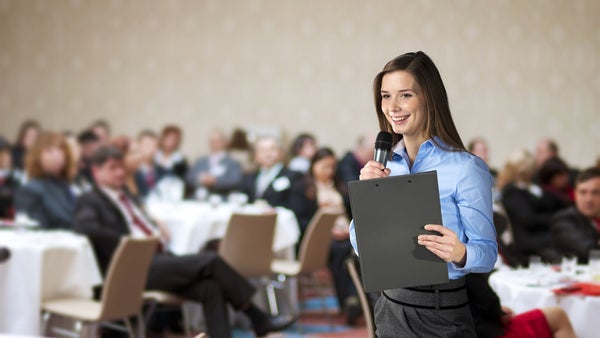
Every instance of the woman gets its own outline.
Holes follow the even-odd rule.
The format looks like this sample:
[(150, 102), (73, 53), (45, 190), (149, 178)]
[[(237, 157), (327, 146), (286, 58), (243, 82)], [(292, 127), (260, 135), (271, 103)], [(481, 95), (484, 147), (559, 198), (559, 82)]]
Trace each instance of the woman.
[(316, 139), (311, 134), (305, 133), (300, 133), (294, 140), (291, 146), (290, 153), (292, 157), (288, 164), (288, 169), (298, 172), (302, 174), (306, 174), (309, 169), (311, 159), (314, 155), (317, 149)]
[(13, 162), (15, 169), (22, 171), (25, 169), (25, 158), (28, 150), (35, 142), (41, 132), (41, 128), (38, 122), (31, 120), (26, 120), (21, 126), (19, 131), (18, 136), (13, 148), (12, 153)]
[(71, 228), (74, 213), (75, 195), (70, 186), (76, 174), (77, 168), (68, 143), (60, 133), (48, 132), (42, 134), (36, 141), (28, 152), (26, 159), (26, 172), (30, 180), (17, 191), (15, 198), (16, 211), (24, 213), (38, 222), (40, 227), (47, 228)]
[(537, 177), (543, 191), (547, 194), (550, 199), (554, 200), (554, 209), (556, 212), (573, 205), (574, 201), (574, 191), (569, 181), (570, 179), (570, 170), (566, 163), (561, 159), (557, 157), (547, 159), (537, 172)]
[(181, 129), (174, 125), (168, 125), (163, 128), (160, 137), (159, 144), (159, 148), (155, 156), (155, 162), (159, 171), (166, 175), (174, 175), (184, 180), (188, 166), (187, 161), (181, 152), (179, 151), (182, 135)]
[(350, 276), (344, 267), (344, 262), (351, 254), (351, 245), (349, 240), (348, 219), (350, 214), (347, 188), (335, 178), (337, 160), (333, 152), (328, 148), (322, 148), (317, 150), (312, 158), (307, 175), (293, 184), (290, 199), (291, 209), (295, 212), (301, 229), (302, 238), (310, 221), (319, 208), (325, 208), (343, 213), (337, 221), (333, 231), (333, 240), (331, 246), (329, 261), (329, 267), (332, 273), (337, 298), (339, 305), (347, 314), (349, 323), (353, 324), (359, 314), (358, 298)]
[[(474, 325), (467, 303), (464, 276), (472, 272), (490, 272), (497, 258), (497, 248), (492, 220), (492, 181), (488, 168), (481, 159), (467, 152), (453, 122), (444, 85), (437, 69), (432, 60), (422, 52), (403, 54), (390, 61), (376, 77), (374, 83), (374, 92), (376, 111), (381, 129), (392, 133), (395, 147), (387, 168), (375, 161), (370, 161), (361, 169), (360, 180), (437, 170), (443, 225), (427, 224), (424, 230), (435, 231), (441, 235), (418, 235), (418, 243), (448, 263), (449, 283), (383, 291), (374, 309), (378, 337), (424, 336), (429, 337), (475, 337)], [(353, 247), (357, 250), (354, 228), (353, 222), (350, 229)], [(433, 292), (439, 296), (431, 298)]]
[(523, 150), (513, 153), (498, 177), (497, 184), (501, 194), (502, 203), (512, 226), (513, 235), (517, 249), (522, 255), (539, 255), (547, 261), (551, 261), (557, 259), (557, 253), (552, 249), (550, 223), (552, 217), (556, 210), (556, 200), (552, 198), (537, 185), (532, 182), (532, 178), (535, 172), (535, 158), (527, 151)]

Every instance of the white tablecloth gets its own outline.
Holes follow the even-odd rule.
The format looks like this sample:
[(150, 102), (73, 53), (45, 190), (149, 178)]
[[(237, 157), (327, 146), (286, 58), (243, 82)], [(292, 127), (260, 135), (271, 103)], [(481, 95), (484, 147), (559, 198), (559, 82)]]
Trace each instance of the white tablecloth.
[(28, 335), (38, 335), (40, 327), (40, 311), (41, 303), (45, 300), (63, 296), (92, 297), (92, 286), (102, 284), (101, 275), (91, 246), (86, 237), (64, 231), (23, 231), (1, 230), (0, 235), (0, 246), (7, 247), (11, 250), (11, 258), (6, 262), (0, 264), (0, 332), (4, 333)]
[(511, 270), (505, 269), (494, 272), (490, 277), (489, 283), (499, 296), (502, 304), (511, 308), (518, 314), (536, 308), (552, 306), (559, 306), (566, 311), (578, 337), (583, 338), (600, 337), (600, 322), (597, 317), (600, 312), (600, 297), (596, 296), (570, 295), (555, 295), (552, 290), (569, 284), (569, 279), (588, 282), (592, 279), (583, 266), (578, 269), (583, 273), (571, 277), (566, 276), (547, 267), (532, 271), (528, 269), (520, 270)]
[[(265, 212), (264, 208), (251, 205), (239, 206), (227, 203), (212, 205), (208, 203), (193, 201), (172, 202), (158, 201), (148, 201), (146, 206), (149, 214), (165, 223), (169, 229), (171, 237), (169, 248), (174, 254), (186, 254), (198, 252), (209, 240), (222, 238), (225, 234), (230, 217), (234, 212), (243, 213), (260, 213)], [(297, 220), (293, 212), (288, 209), (279, 207), (275, 209), (277, 213), (277, 220), (273, 245), (274, 253), (293, 247), (298, 241), (300, 232)]]

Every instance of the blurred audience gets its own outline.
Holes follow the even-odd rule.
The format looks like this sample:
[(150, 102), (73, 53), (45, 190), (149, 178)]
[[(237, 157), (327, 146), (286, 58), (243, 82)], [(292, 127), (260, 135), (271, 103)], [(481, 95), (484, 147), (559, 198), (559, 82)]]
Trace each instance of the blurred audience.
[(289, 208), (292, 183), (301, 175), (284, 167), (283, 159), (284, 161), (284, 153), (281, 145), (277, 139), (273, 137), (261, 137), (255, 143), (253, 157), (258, 167), (257, 171), (249, 174), (244, 177), (242, 185), (242, 190), (248, 197), (248, 202), (253, 203), (256, 199), (264, 200), (271, 206), (281, 206)]
[(71, 150), (65, 139), (61, 134), (53, 132), (45, 132), (37, 138), (36, 142), (28, 150), (26, 160), (26, 170), (29, 178), (28, 182), (17, 190), (15, 197), (15, 207), (17, 212), (25, 213), (28, 217), (37, 221), (42, 228), (71, 228), (76, 196), (71, 187), (77, 168), (72, 155)]
[[(213, 337), (231, 337), (228, 318), (228, 305), (245, 313), (248, 317), (257, 336), (263, 336), (270, 332), (281, 330), (294, 322), (290, 318), (269, 316), (252, 303), (252, 297), (256, 289), (215, 253), (204, 252), (197, 254), (178, 256), (166, 251), (159, 249), (152, 260), (146, 285), (147, 289), (167, 291), (202, 303), (209, 335)], [(74, 226), (75, 230), (88, 236), (93, 246), (103, 274), (106, 274), (109, 263), (122, 236), (130, 236), (141, 238), (151, 236), (161, 236), (160, 231), (145, 213), (123, 189), (125, 181), (124, 155), (118, 148), (111, 146), (103, 146), (97, 150), (93, 157), (93, 174), (97, 184), (95, 189), (81, 196), (77, 204)]]
[(589, 168), (581, 173), (576, 180), (575, 193), (575, 206), (571, 207), (556, 214), (552, 220), (552, 228), (553, 242), (555, 247), (562, 255), (570, 257), (577, 257), (580, 264), (588, 263), (589, 251), (593, 249), (600, 249), (600, 168)]
[(167, 125), (162, 130), (159, 142), (159, 148), (156, 153), (155, 160), (158, 170), (167, 175), (174, 175), (184, 180), (187, 172), (188, 166), (187, 160), (180, 150), (179, 151), (182, 139), (182, 131), (178, 126), (172, 125)]
[(14, 194), (19, 185), (19, 180), (16, 173), (13, 169), (12, 160), (11, 147), (7, 140), (0, 136), (0, 219), (12, 219), (14, 216)]
[(142, 200), (146, 198), (156, 185), (158, 181), (162, 177), (162, 173), (156, 165), (154, 160), (158, 149), (158, 137), (153, 131), (147, 130), (143, 130), (139, 135), (137, 139), (137, 144), (134, 148), (139, 152), (140, 160), (138, 169), (135, 175), (135, 181), (139, 196)]
[(288, 169), (298, 172), (302, 174), (306, 174), (309, 170), (311, 159), (315, 153), (317, 149), (317, 143), (315, 138), (313, 135), (306, 133), (301, 133), (296, 137), (292, 143), (289, 155), (292, 156), (288, 164)]
[(23, 172), (25, 168), (25, 159), (27, 151), (30, 149), (37, 139), (41, 131), (40, 125), (37, 121), (31, 120), (25, 120), (22, 124), (19, 130), (16, 142), (14, 143), (12, 153), (12, 159), (14, 168)]
[(93, 122), (89, 129), (93, 132), (95, 133), (98, 138), (100, 143), (104, 145), (109, 143), (111, 135), (111, 129), (110, 125), (106, 120), (100, 119)]
[(201, 199), (205, 198), (210, 194), (218, 194), (224, 197), (231, 192), (239, 189), (243, 177), (241, 165), (227, 153), (228, 142), (227, 137), (221, 130), (215, 129), (210, 132), (208, 139), (210, 154), (201, 158), (192, 166), (187, 175), (187, 182), (195, 192), (195, 196)]
[(320, 148), (315, 153), (311, 161), (308, 173), (302, 178), (293, 183), (290, 199), (290, 207), (296, 215), (301, 229), (301, 241), (306, 229), (317, 210), (324, 209), (342, 213), (332, 230), (333, 238), (330, 249), (329, 268), (332, 273), (336, 295), (340, 309), (346, 312), (349, 323), (353, 324), (361, 313), (356, 290), (349, 274), (345, 267), (345, 260), (352, 256), (352, 248), (349, 238), (349, 225), (350, 211), (348, 191), (345, 184), (336, 178), (336, 156), (330, 148)]
[(243, 174), (247, 174), (255, 170), (256, 168), (252, 158), (252, 148), (250, 142), (248, 141), (247, 134), (242, 128), (237, 128), (233, 130), (231, 136), (230, 141), (228, 145), (228, 152), (230, 156), (240, 164), (242, 168)]
[(470, 141), (468, 145), (468, 151), (484, 160), (484, 162), (488, 165), (490, 173), (494, 179), (497, 177), (498, 172), (494, 169), (490, 167), (489, 160), (489, 149), (487, 141), (481, 137), (477, 137)]
[(353, 149), (345, 154), (343, 158), (339, 162), (337, 166), (337, 177), (345, 184), (351, 181), (359, 180), (360, 171), (368, 161), (373, 159), (375, 135), (365, 135), (359, 137)]
[(574, 200), (573, 189), (569, 182), (569, 169), (565, 162), (556, 157), (547, 160), (539, 169), (537, 175), (539, 183), (548, 197), (554, 200), (553, 204), (556, 212), (572, 205)]
[(552, 249), (550, 227), (550, 219), (555, 209), (552, 202), (540, 187), (532, 182), (532, 178), (535, 171), (535, 158), (527, 151), (523, 150), (512, 154), (504, 168), (497, 178), (497, 184), (502, 196), (502, 204), (512, 225), (513, 237), (517, 248), (520, 253), (526, 255), (539, 255), (548, 261), (556, 259), (556, 253)]

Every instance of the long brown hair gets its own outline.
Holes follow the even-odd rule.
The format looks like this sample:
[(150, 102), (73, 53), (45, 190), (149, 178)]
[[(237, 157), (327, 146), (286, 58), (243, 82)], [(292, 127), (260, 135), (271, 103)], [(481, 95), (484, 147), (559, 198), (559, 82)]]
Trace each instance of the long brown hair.
[[(335, 153), (330, 148), (324, 147), (318, 149), (313, 156), (311, 160), (310, 167), (307, 173), (304, 177), (307, 187), (305, 193), (306, 198), (310, 200), (314, 200), (317, 198), (316, 183), (313, 173), (313, 169), (315, 164), (319, 161), (325, 158), (330, 157), (335, 159)], [(334, 185), (336, 188), (342, 195), (347, 194), (347, 189), (346, 185), (342, 183), (334, 172), (333, 179)]]
[(26, 171), (29, 178), (41, 178), (46, 176), (41, 165), (41, 158), (43, 151), (50, 147), (57, 146), (62, 150), (65, 156), (65, 164), (60, 174), (60, 178), (70, 182), (74, 179), (77, 173), (77, 165), (70, 147), (66, 139), (62, 134), (55, 132), (43, 132), (28, 151), (26, 157)]
[[(375, 77), (373, 87), (375, 107), (381, 130), (390, 132), (393, 136), (393, 145), (400, 141), (401, 135), (395, 134), (392, 127), (388, 122), (382, 110), (381, 101), (382, 101), (381, 88), (383, 76), (391, 72), (400, 70), (408, 72), (412, 75), (423, 91), (425, 99), (427, 115), (425, 126), (426, 135), (438, 146), (446, 150), (459, 151), (466, 151), (465, 147), (459, 135), (452, 118), (446, 91), (441, 77), (438, 70), (432, 60), (422, 51), (403, 54), (397, 57), (387, 63), (379, 74)], [(438, 137), (447, 146), (443, 147), (433, 138)]]

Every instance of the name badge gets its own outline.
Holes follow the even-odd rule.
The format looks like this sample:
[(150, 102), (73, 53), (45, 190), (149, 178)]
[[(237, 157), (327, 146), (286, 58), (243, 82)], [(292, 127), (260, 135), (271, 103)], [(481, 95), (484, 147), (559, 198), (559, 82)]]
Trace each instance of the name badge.
[(272, 185), (274, 190), (278, 192), (280, 192), (290, 188), (291, 184), (290, 180), (286, 177), (280, 177), (273, 181)]

